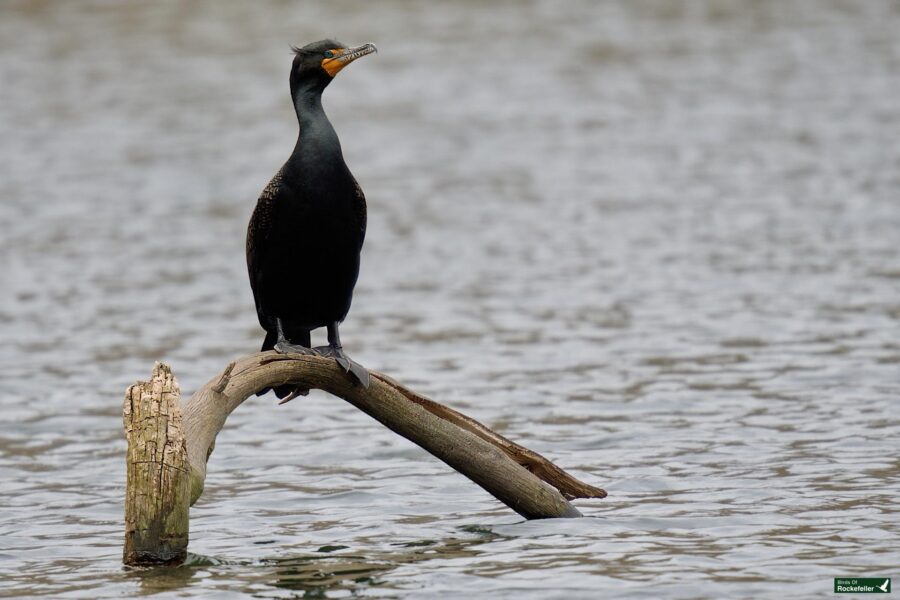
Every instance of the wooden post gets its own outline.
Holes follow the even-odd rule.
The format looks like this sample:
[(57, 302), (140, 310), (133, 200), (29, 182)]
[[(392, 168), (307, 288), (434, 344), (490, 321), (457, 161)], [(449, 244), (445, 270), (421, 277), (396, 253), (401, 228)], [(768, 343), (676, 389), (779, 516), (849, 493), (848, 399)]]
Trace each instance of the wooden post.
[(186, 445), (183, 432), (179, 387), (169, 367), (157, 362), (150, 381), (136, 383), (127, 390), (124, 405), (124, 427), (128, 442), (125, 516), (126, 530), (123, 562), (130, 565), (179, 564), (185, 559), (188, 545), (189, 523), (188, 515), (190, 487)]

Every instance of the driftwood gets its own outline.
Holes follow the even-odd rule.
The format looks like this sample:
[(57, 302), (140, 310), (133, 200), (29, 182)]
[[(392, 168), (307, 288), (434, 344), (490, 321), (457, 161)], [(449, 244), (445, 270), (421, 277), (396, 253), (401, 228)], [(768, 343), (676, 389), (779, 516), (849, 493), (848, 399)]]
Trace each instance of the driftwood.
[(269, 352), (254, 354), (233, 362), (219, 375), (207, 383), (181, 407), (179, 387), (169, 367), (158, 362), (149, 382), (138, 382), (127, 390), (123, 413), (128, 444), (124, 563), (129, 564), (178, 564), (185, 559), (188, 537), (188, 508), (201, 496), (205, 480), (207, 461), (228, 415), (243, 401), (262, 389), (287, 383), (321, 389), (342, 398), (402, 436), (409, 439), (473, 481), (527, 519), (582, 516), (567, 500), (577, 498), (604, 498), (607, 492), (579, 481), (542, 456), (499, 435), (473, 419), (410, 390), (383, 374), (371, 371), (371, 384), (367, 389), (355, 384), (332, 358)]

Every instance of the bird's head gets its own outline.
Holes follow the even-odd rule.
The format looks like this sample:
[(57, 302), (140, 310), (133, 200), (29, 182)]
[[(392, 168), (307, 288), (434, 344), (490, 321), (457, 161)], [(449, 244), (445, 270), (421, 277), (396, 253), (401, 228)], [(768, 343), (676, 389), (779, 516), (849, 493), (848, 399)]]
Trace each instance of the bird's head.
[(290, 77), (291, 93), (295, 97), (299, 91), (319, 93), (329, 84), (339, 71), (358, 58), (377, 51), (374, 44), (369, 43), (356, 47), (349, 47), (337, 41), (327, 39), (311, 43), (302, 47), (292, 47), (295, 54)]

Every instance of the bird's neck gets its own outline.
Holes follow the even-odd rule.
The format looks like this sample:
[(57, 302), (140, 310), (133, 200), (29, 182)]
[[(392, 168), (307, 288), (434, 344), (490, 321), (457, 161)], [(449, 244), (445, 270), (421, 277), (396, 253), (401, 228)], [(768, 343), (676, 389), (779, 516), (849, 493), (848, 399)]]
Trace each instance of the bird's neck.
[(298, 139), (291, 160), (300, 168), (309, 168), (314, 163), (319, 165), (332, 164), (343, 164), (343, 160), (340, 142), (334, 129), (323, 110), (321, 99), (321, 93), (301, 93), (297, 95), (294, 102), (299, 124), (299, 130)]

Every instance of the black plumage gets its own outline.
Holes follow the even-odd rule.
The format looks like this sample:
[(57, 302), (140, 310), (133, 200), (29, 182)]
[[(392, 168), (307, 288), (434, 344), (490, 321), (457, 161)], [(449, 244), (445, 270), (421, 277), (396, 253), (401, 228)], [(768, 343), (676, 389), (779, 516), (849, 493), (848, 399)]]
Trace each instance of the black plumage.
[[(327, 326), (329, 345), (316, 351), (333, 357), (363, 383), (368, 384), (368, 373), (343, 355), (337, 326), (348, 314), (359, 271), (360, 257), (366, 230), (366, 203), (362, 190), (344, 162), (340, 142), (322, 107), (321, 94), (339, 70), (357, 58), (376, 50), (371, 43), (352, 49), (331, 40), (323, 40), (295, 50), (290, 79), (291, 93), (299, 124), (298, 140), (292, 154), (262, 192), (249, 224), (247, 236), (247, 264), (259, 321), (266, 333), (262, 351), (273, 349), (284, 352), (305, 352), (310, 346), (310, 331)], [(294, 386), (281, 386), (275, 389), (279, 397), (287, 396)]]

